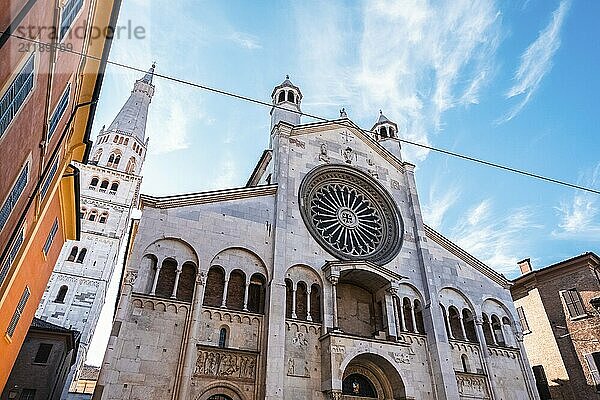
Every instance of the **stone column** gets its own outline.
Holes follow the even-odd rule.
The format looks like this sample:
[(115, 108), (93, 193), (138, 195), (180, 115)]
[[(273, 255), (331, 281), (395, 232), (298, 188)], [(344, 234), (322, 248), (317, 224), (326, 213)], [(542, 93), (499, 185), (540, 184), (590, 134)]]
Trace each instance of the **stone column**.
[(490, 355), (485, 338), (484, 332), (482, 326), (483, 322), (480, 318), (474, 317), (475, 324), (477, 337), (480, 345), (480, 351), (483, 356), (483, 365), (484, 369), (487, 379), (489, 385), (492, 393), (490, 393), (492, 399), (502, 399), (497, 395), (497, 390), (495, 386), (495, 382), (492, 378), (492, 374), (489, 367), (490, 363)]
[(228, 288), (228, 279), (225, 279), (224, 286), (222, 301), (221, 307), (226, 307), (227, 296)]
[(396, 328), (396, 332), (398, 338), (401, 332), (401, 327), (398, 314), (398, 303), (397, 290), (395, 290), (393, 295), (392, 296), (392, 303), (394, 310), (394, 320)]
[(330, 279), (329, 279), (332, 285), (332, 291), (333, 325), (333, 330), (337, 330), (339, 329), (338, 318), (337, 297), (337, 285), (339, 278), (335, 276), (331, 276)]
[(400, 315), (401, 331), (405, 332), (406, 331), (405, 320), (404, 310), (403, 299), (399, 299), (398, 297), (399, 305)]
[(293, 281), (292, 284), (292, 310), (291, 317), (294, 319), (298, 318), (297, 317), (296, 311), (296, 307), (297, 297), (296, 299), (297, 287), (296, 285)]
[(154, 277), (153, 284), (151, 290), (150, 295), (154, 296), (155, 294), (156, 289), (159, 276), (162, 264), (162, 260), (160, 263), (157, 263), (156, 268), (155, 276)]
[(416, 320), (415, 311), (414, 302), (411, 302), (411, 317), (413, 328), (413, 332), (416, 333), (418, 332), (416, 324)]
[(175, 299), (176, 297), (177, 290), (181, 272), (182, 272), (182, 270), (181, 268), (177, 268), (176, 272), (176, 276), (173, 291), (171, 297), (171, 298)]
[(192, 313), (189, 332), (185, 346), (184, 361), (179, 384), (179, 392), (176, 398), (179, 400), (187, 400), (189, 394), (189, 390), (191, 386), (191, 378), (194, 372), (193, 368), (196, 362), (198, 337), (200, 330), (200, 326), (202, 306), (202, 302), (204, 287), (204, 279), (205, 277), (203, 272), (199, 272), (196, 277), (194, 294), (191, 313)]
[(397, 291), (395, 287), (391, 287), (386, 290), (384, 299), (385, 303), (385, 314), (387, 326), (387, 334), (392, 340), (396, 340), (399, 334), (398, 328), (398, 324), (397, 315), (395, 308), (395, 295)]
[(466, 332), (465, 329), (463, 319), (461, 315), (458, 316), (459, 319), (461, 330), (463, 340), (467, 340)]
[(246, 283), (245, 288), (243, 311), (248, 311), (248, 303), (249, 291), (250, 283), (249, 279)]
[(311, 310), (311, 288), (308, 284), (307, 286), (307, 321), (312, 321)]
[(448, 309), (446, 309), (445, 318), (446, 319), (448, 335), (450, 339), (454, 339), (454, 337), (452, 331), (452, 327), (450, 322), (449, 313)]

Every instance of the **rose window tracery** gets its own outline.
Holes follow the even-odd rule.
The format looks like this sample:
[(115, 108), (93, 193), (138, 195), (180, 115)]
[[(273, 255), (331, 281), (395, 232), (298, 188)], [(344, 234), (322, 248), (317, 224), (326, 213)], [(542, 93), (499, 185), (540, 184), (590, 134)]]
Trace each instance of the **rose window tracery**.
[(300, 194), (301, 214), (313, 237), (329, 252), (339, 258), (351, 260), (367, 260), (382, 264), (388, 262), (397, 255), (401, 245), (402, 220), (394, 202), (386, 191), (369, 176), (353, 168), (342, 165), (329, 165), (316, 168), (308, 174), (301, 185)]

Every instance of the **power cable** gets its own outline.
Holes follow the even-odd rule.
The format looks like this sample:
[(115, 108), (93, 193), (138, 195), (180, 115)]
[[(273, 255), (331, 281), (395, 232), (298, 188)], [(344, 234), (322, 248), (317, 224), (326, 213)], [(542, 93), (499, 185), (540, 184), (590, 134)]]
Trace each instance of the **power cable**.
[[(478, 158), (462, 154), (448, 150), (405, 139), (397, 138), (400, 142), (432, 151), (480, 164), (502, 170), (544, 181), (600, 195), (600, 191), (595, 189), (531, 172)], [(180, 78), (154, 72), (152, 77), (157, 77), (184, 85), (194, 87), (206, 91), (248, 102), (271, 108), (280, 109), (323, 122), (332, 123), (341, 126), (347, 126), (337, 120), (331, 120), (317, 115), (289, 109), (260, 100), (225, 90), (212, 87)], [(101, 61), (100, 57), (93, 56), (74, 50), (68, 48), (64, 45), (48, 43), (14, 34), (7, 31), (3, 31), (2, 35), (6, 35), (42, 46), (49, 46), (59, 51), (70, 53), (94, 60)], [(108, 60), (107, 64), (126, 69), (146, 74), (147, 70), (122, 63)], [(369, 136), (372, 132), (361, 128), (358, 128)]]

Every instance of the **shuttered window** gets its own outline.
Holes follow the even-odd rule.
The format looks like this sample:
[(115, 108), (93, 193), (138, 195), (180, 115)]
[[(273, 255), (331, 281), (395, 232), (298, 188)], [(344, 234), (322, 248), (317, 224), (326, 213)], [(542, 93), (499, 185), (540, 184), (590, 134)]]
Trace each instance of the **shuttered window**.
[(596, 353), (585, 354), (584, 357), (589, 368), (595, 387), (596, 391), (600, 391), (600, 374), (598, 368), (600, 364), (600, 352), (594, 352)]
[(0, 270), (0, 287), (1, 287), (8, 274), (9, 271), (24, 241), (24, 226), (19, 231), (19, 232), (12, 244), (9, 252), (6, 259), (2, 262)]
[(26, 304), (30, 296), (30, 289), (26, 286), (22, 295), (18, 303), (10, 322), (6, 332), (7, 336), (12, 337), (22, 314)]
[(49, 251), (51, 247), (55, 237), (58, 230), (58, 219), (55, 219), (51, 229), (44, 246), (43, 251), (45, 255), (48, 255)]
[(27, 161), (24, 166), (20, 173), (7, 198), (2, 205), (0, 209), (0, 232), (4, 228), (11, 214), (22, 194), (29, 180), (29, 161)]
[(55, 161), (53, 163), (44, 181), (40, 190), (40, 196), (42, 200), (45, 196), (55, 176), (58, 169), (59, 158), (57, 157)]
[(562, 292), (562, 296), (570, 316), (572, 318), (581, 316), (586, 315), (586, 313), (580, 296), (576, 289), (570, 289)]
[(0, 139), (4, 135), (12, 121), (24, 103), (26, 98), (32, 90), (34, 85), (34, 54), (32, 54), (26, 62), (6, 91), (0, 98)]
[(61, 11), (61, 15), (60, 32), (59, 39), (62, 41), (83, 5), (83, 0), (68, 0), (63, 7)]
[(47, 142), (49, 142), (67, 108), (70, 96), (70, 92), (71, 84), (69, 83), (60, 98), (57, 105), (52, 114), (49, 123), (49, 128), (48, 133)]
[(530, 330), (525, 314), (523, 307), (517, 307), (517, 312), (523, 332), (526, 333), (530, 332)]

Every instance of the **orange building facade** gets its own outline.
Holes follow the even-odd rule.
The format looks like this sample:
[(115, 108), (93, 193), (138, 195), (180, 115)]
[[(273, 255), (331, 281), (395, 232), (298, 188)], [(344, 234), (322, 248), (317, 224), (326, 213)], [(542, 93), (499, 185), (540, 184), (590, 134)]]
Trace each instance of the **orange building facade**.
[(71, 161), (86, 161), (91, 125), (111, 42), (111, 30), (116, 24), (121, 0), (9, 0), (0, 7), (0, 53), (0, 360), (0, 393), (4, 386), (23, 342), (62, 246), (67, 239), (76, 239), (79, 234), (79, 195), (78, 170), (70, 165)]

